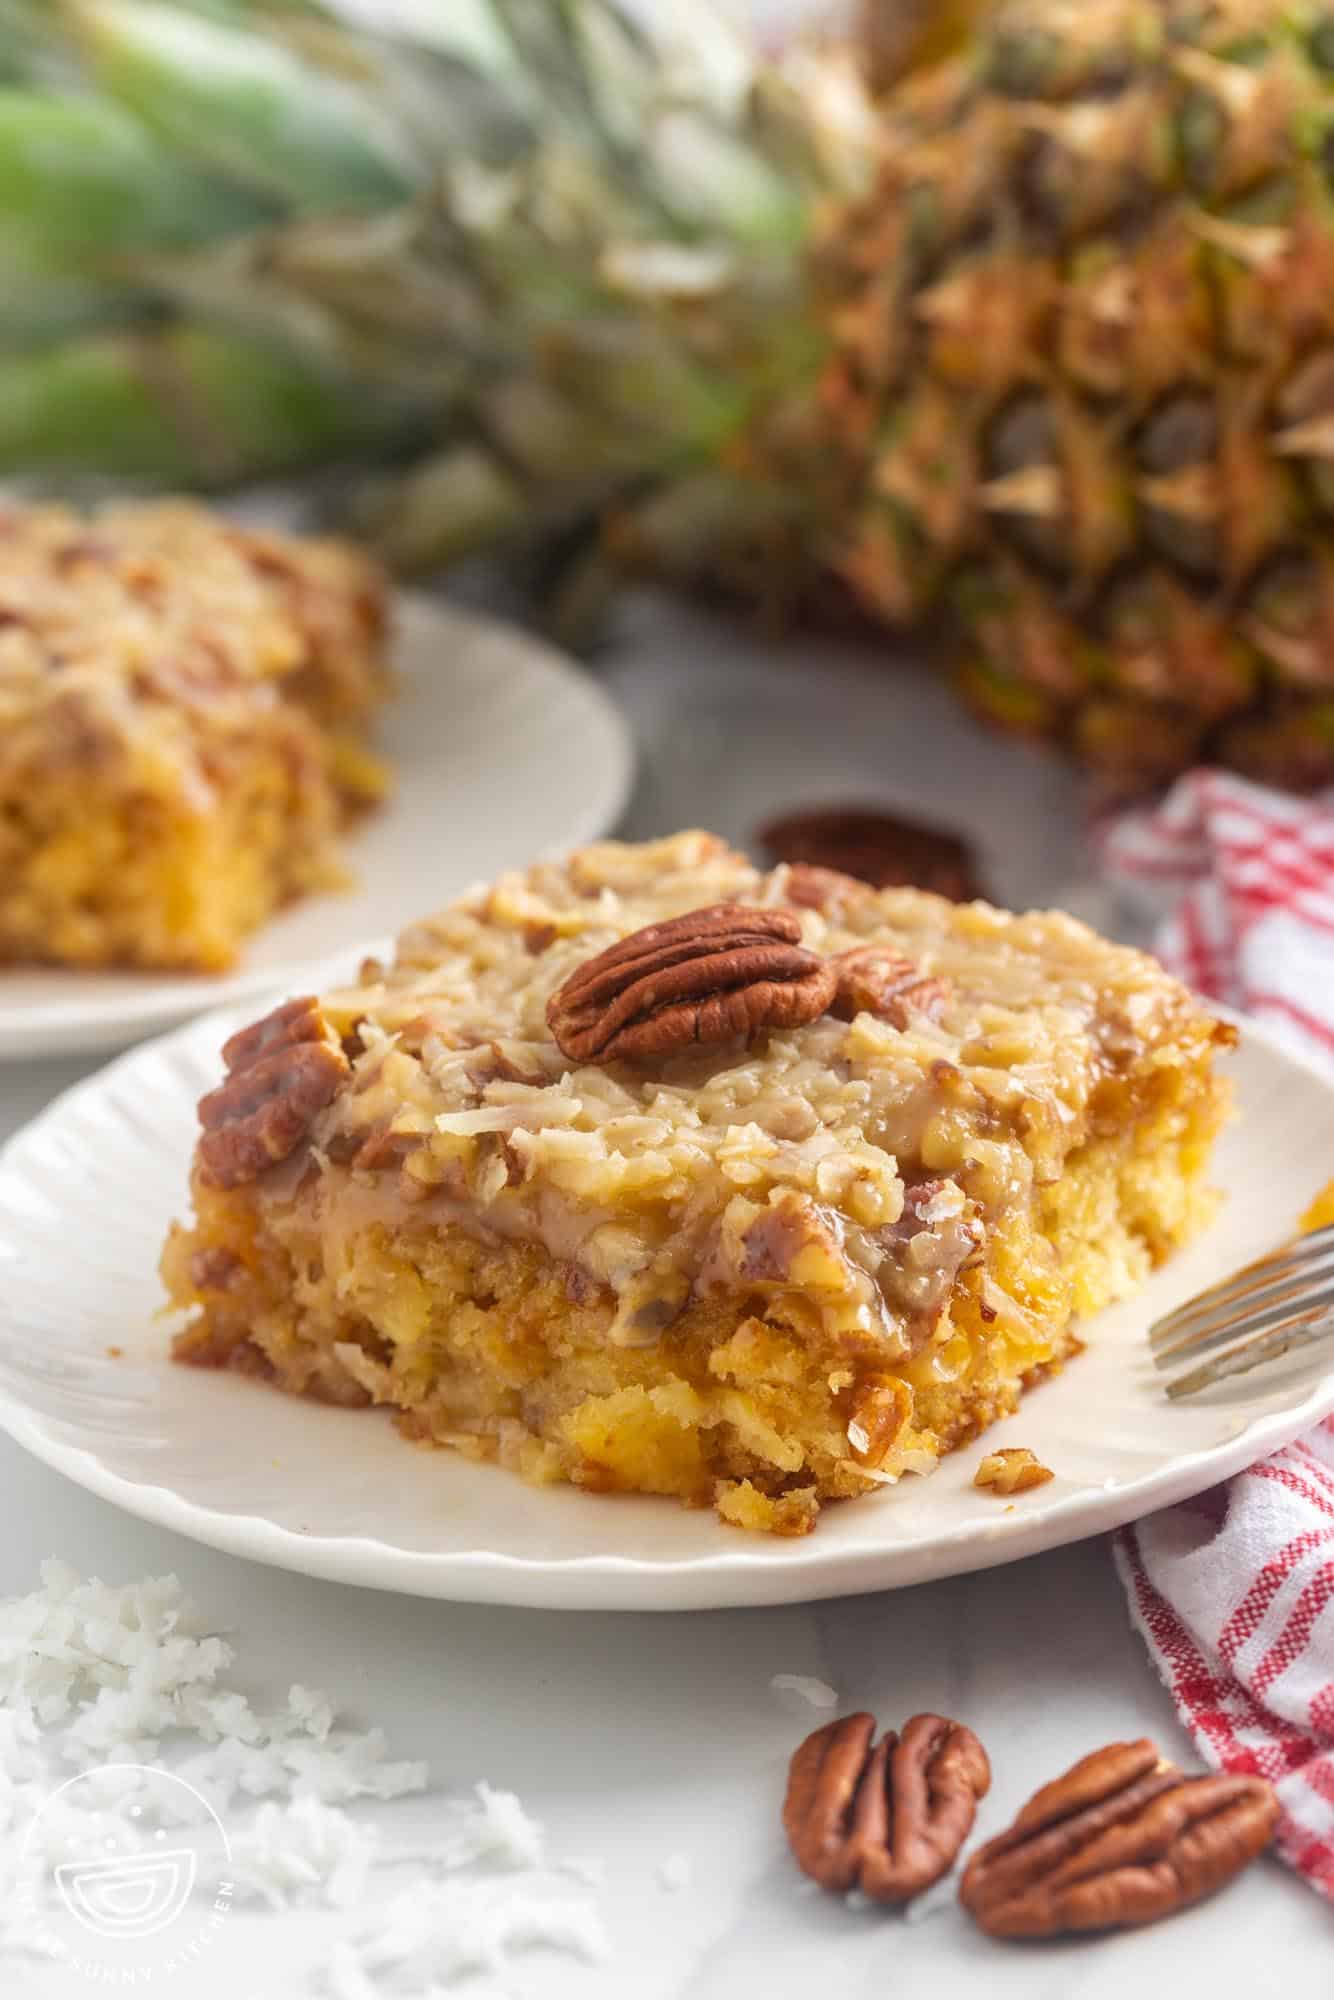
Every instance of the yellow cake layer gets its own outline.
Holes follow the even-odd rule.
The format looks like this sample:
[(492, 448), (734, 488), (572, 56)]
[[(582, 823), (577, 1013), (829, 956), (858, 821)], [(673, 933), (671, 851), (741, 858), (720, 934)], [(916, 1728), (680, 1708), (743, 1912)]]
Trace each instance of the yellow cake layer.
[[(1120, 1137), (1092, 1140), (1044, 1197), (1033, 1229), (1014, 1223), (989, 1239), (985, 1262), (962, 1279), (927, 1347), (897, 1370), (823, 1340), (759, 1297), (692, 1308), (652, 1350), (609, 1343), (614, 1300), (585, 1294), (575, 1272), (530, 1246), (484, 1244), (458, 1227), (322, 1228), (297, 1207), (274, 1233), (256, 1227), (253, 1206), (225, 1193), (202, 1202), (197, 1231), (176, 1233), (163, 1262), (175, 1303), (204, 1309), (177, 1343), (178, 1359), (263, 1373), (286, 1390), (346, 1405), (385, 1404), (398, 1411), (405, 1436), (498, 1461), (531, 1480), (674, 1495), (744, 1526), (792, 1535), (813, 1526), (821, 1501), (856, 1496), (906, 1472), (927, 1472), (939, 1457), (1014, 1409), (1026, 1382), (1065, 1359), (1075, 1341), (1075, 1319), (1127, 1294), (1210, 1210), (1199, 1175), (1218, 1121), (1217, 1095), (1206, 1092), (1194, 1106), (1168, 1103)], [(988, 1278), (1024, 1310), (1002, 1324), (982, 1318)], [(848, 1428), (860, 1423), (870, 1448), (850, 1450)]]
[(324, 998), (322, 1015), (350, 1055), (350, 1076), (292, 1157), (231, 1187), (196, 1168), (194, 1222), (173, 1232), (163, 1262), (171, 1299), (194, 1314), (176, 1349), (181, 1360), (256, 1373), (299, 1395), (395, 1409), (406, 1436), (499, 1462), (531, 1480), (672, 1495), (745, 1527), (800, 1534), (827, 1500), (851, 1499), (916, 1473), (1014, 1408), (1020, 1393), (1079, 1347), (1084, 1319), (1128, 1292), (1209, 1213), (1205, 1168), (1228, 1101), (1212, 1057), (1229, 1036), (1155, 965), (1062, 918), (1027, 918), (847, 883), (823, 911), (799, 897), (816, 951), (883, 935), (950, 986), (942, 1015), (894, 1029), (863, 1014), (654, 1063), (575, 1068), (535, 1029), (558, 973), (611, 930), (723, 888), (758, 904), (794, 896), (798, 885), (688, 836), (648, 849), (600, 848), (502, 884), (407, 935), (394, 967), (368, 967), (361, 987)]
[(386, 691), (384, 616), (380, 583), (361, 557), (334, 545), (252, 533), (185, 502), (114, 509), (89, 521), (58, 507), (15, 511), (0, 526), (0, 961), (216, 970), (232, 962), (245, 938), (285, 902), (342, 880), (338, 833), (346, 821), (383, 791), (384, 772), (366, 747), (370, 723)]

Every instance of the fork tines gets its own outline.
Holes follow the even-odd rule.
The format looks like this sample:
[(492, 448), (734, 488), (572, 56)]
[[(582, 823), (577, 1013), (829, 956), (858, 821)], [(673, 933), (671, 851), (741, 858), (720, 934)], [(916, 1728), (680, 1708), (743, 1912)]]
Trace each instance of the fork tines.
[(1168, 1397), (1186, 1396), (1217, 1381), (1274, 1360), (1296, 1347), (1334, 1336), (1334, 1224), (1317, 1230), (1249, 1265), (1158, 1320), (1150, 1329), (1150, 1341), (1158, 1366), (1165, 1370), (1192, 1363), (1165, 1385)]

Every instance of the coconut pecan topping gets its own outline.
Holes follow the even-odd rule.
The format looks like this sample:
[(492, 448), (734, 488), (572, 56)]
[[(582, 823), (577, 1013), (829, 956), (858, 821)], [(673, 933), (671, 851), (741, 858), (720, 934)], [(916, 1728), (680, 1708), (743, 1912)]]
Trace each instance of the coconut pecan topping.
[(814, 1020), (827, 1011), (838, 980), (832, 964), (800, 946), (800, 921), (788, 911), (721, 904), (649, 926), (622, 939), (577, 969), (551, 998), (547, 1010), (547, 1022), (561, 1051), (574, 1062), (590, 1063), (659, 1057), (684, 1046), (750, 1038), (767, 1028), (793, 1028)]
[(223, 1047), (227, 1075), (223, 1083), (199, 1102), (199, 1119), (204, 1130), (197, 1152), (202, 1178), (219, 1187), (232, 1188), (254, 1179), (267, 1168), (290, 1156), (308, 1135), (316, 1116), (331, 1101), (350, 1071), (348, 1057), (314, 997), (290, 1001), (232, 1037)]
[(1279, 1814), (1274, 1788), (1261, 1778), (1220, 1774), (1190, 1778), (1164, 1759), (1149, 1740), (1110, 1745), (1089, 1755), (1033, 1796), (1008, 1830), (979, 1849), (964, 1872), (959, 1898), (981, 1928), (996, 1937), (1038, 1937), (1143, 1924), (1171, 1914), (1222, 1888), (1269, 1844)]
[(990, 1766), (982, 1744), (968, 1728), (935, 1714), (914, 1715), (899, 1735), (889, 1730), (873, 1748), (875, 1720), (862, 1712), (828, 1724), (808, 1737), (793, 1755), (783, 1810), (784, 1827), (798, 1866), (825, 1889), (840, 1893), (856, 1888), (879, 1903), (902, 1904), (947, 1874), (972, 1826), (978, 1801), (990, 1787)]
[(937, 1021), (951, 998), (946, 982), (923, 974), (914, 963), (889, 947), (859, 947), (838, 955), (833, 961), (839, 979), (831, 1011), (840, 1018), (850, 1020), (861, 1012), (868, 1012), (904, 1030), (915, 1013)]

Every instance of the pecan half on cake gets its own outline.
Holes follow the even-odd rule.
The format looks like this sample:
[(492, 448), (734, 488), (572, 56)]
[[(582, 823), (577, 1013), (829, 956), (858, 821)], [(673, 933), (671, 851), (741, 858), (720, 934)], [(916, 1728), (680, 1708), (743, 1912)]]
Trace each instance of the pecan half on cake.
[(384, 587), (372, 564), (350, 546), (255, 532), (186, 501), (118, 506), (87, 519), (58, 506), (0, 509), (0, 964), (26, 961), (215, 970), (230, 964), (248, 935), (286, 901), (344, 880), (338, 850), (343, 823), (382, 794), (386, 774), (367, 749), (371, 722), (387, 691)]
[(1228, 1102), (1212, 1058), (1232, 1037), (1153, 962), (1060, 915), (1017, 915), (785, 865), (764, 873), (705, 833), (644, 845), (602, 844), (503, 878), (406, 932), (391, 966), (369, 965), (355, 988), (293, 1003), (228, 1043), (226, 1080), (204, 1100), (191, 1225), (173, 1232), (163, 1266), (173, 1300), (194, 1314), (176, 1349), (182, 1360), (263, 1373), (298, 1394), (395, 1408), (406, 1434), (499, 1461), (535, 1480), (675, 1495), (743, 1526), (790, 1534), (811, 1528), (821, 1506), (920, 1472), (1015, 1405), (1025, 1383), (1075, 1350), (1078, 1320), (1129, 1290), (1209, 1212), (1200, 1177)]

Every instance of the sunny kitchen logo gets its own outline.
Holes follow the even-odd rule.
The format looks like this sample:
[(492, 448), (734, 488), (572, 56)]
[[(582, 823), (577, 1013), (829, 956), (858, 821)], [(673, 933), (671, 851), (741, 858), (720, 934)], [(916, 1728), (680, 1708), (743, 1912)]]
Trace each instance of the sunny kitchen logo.
[(33, 1952), (58, 1960), (91, 1983), (134, 1989), (196, 1967), (211, 1950), (232, 1908), (233, 1888), (230, 1844), (221, 1820), (205, 1798), (184, 1779), (157, 1767), (126, 1763), (105, 1765), (73, 1776), (47, 1798), (29, 1826), (24, 1844), (16, 1899), (19, 1935)]

